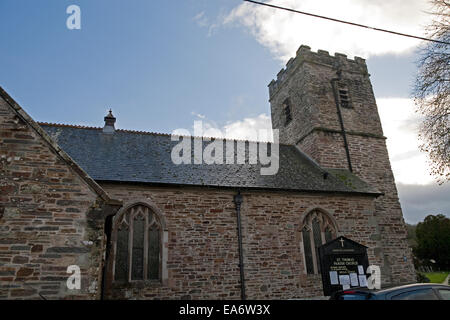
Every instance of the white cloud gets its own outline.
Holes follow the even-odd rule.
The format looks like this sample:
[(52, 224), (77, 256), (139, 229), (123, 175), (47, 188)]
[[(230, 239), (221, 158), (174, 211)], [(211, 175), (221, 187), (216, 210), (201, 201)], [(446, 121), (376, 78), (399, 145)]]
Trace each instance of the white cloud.
[[(275, 57), (285, 62), (294, 55), (300, 44), (307, 44), (314, 50), (321, 49), (330, 51), (330, 53), (339, 52), (352, 56), (360, 56), (367, 58), (373, 55), (381, 55), (389, 53), (401, 54), (409, 51), (419, 44), (419, 40), (402, 37), (325, 20), (249, 3), (243, 3), (232, 10), (223, 20), (224, 25), (236, 23), (245, 26), (260, 43), (271, 50)], [(428, 10), (428, 2), (424, 0), (393, 0), (389, 1), (381, 0), (324, 0), (320, 1), (314, 0), (271, 0), (266, 2), (275, 5), (287, 7), (316, 14), (399, 32), (423, 36), (424, 28), (430, 21), (431, 17), (424, 12)]]
[(242, 120), (229, 123), (223, 128), (226, 133), (226, 137), (232, 139), (251, 140), (255, 140), (253, 136), (255, 132), (259, 132), (259, 130), (263, 130), (267, 132), (268, 136), (266, 137), (258, 136), (258, 141), (266, 141), (273, 142), (272, 131), (272, 125), (270, 116), (264, 114), (260, 114), (259, 116), (252, 118), (246, 118)]
[(200, 12), (196, 15), (193, 18), (193, 19), (197, 24), (200, 27), (205, 27), (209, 25), (208, 19), (205, 15), (205, 12), (203, 11), (201, 12)]
[(191, 115), (193, 115), (201, 119), (205, 119), (206, 117), (205, 115), (197, 113), (193, 111), (192, 110)]
[[(238, 121), (230, 122), (220, 127), (215, 121), (207, 119), (204, 115), (199, 115), (193, 112), (191, 114), (201, 119), (200, 120), (196, 120), (190, 131), (185, 129), (175, 129), (171, 134), (211, 137), (230, 139), (245, 140), (256, 141), (273, 142), (271, 118), (266, 114), (261, 114), (255, 117), (248, 117)], [(195, 122), (199, 126), (201, 126), (201, 133), (196, 132), (195, 127)]]
[[(215, 22), (210, 22), (210, 20), (206, 15), (204, 11), (202, 11), (195, 15), (192, 20), (195, 21), (198, 26), (202, 28), (207, 28), (208, 30), (207, 37), (211, 36), (218, 27), (219, 25)], [(220, 20), (223, 20), (223, 18), (220, 18)]]
[(387, 138), (387, 146), (390, 157), (392, 169), (397, 183), (422, 185), (435, 182), (433, 178), (429, 173), (426, 154), (419, 151), (418, 128), (421, 119), (415, 112), (415, 107), (412, 99), (400, 98), (379, 98), (377, 101), (379, 113), (383, 128), (384, 134)]

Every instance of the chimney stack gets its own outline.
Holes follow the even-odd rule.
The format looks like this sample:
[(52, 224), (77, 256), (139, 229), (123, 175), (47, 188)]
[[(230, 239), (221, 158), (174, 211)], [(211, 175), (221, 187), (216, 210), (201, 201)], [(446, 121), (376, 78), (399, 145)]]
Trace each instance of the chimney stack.
[(115, 127), (114, 125), (116, 121), (116, 118), (113, 116), (112, 111), (110, 108), (108, 115), (104, 117), (105, 124), (103, 129), (103, 133), (109, 134), (113, 134), (115, 131)]

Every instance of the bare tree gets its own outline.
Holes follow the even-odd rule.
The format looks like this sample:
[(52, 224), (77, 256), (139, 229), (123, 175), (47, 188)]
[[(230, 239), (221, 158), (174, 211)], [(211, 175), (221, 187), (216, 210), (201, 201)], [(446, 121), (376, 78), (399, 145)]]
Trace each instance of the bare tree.
[[(430, 42), (427, 46), (422, 49), (421, 58), (419, 61), (419, 68), (414, 90), (415, 102), (417, 110), (423, 117), (423, 121), (421, 124), (419, 138), (421, 141), (421, 150), (427, 152), (431, 166), (431, 172), (440, 184), (450, 180), (450, 45), (438, 42)], [(431, 14), (434, 16), (433, 22), (427, 28), (428, 36), (433, 39), (449, 43), (450, 41), (450, 0), (430, 0), (433, 7)]]

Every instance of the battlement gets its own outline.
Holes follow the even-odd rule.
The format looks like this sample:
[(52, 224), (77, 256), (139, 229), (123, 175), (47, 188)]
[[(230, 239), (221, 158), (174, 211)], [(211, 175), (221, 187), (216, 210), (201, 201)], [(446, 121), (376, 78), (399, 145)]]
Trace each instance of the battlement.
[(286, 67), (280, 70), (280, 71), (277, 75), (277, 79), (272, 80), (269, 85), (269, 92), (270, 98), (274, 94), (281, 85), (291, 74), (296, 68), (305, 62), (326, 65), (337, 70), (339, 69), (343, 71), (360, 73), (364, 74), (368, 74), (367, 66), (364, 58), (356, 57), (352, 59), (347, 58), (347, 55), (340, 53), (335, 53), (334, 56), (330, 55), (328, 51), (322, 50), (318, 50), (317, 52), (313, 52), (309, 46), (301, 45), (296, 53), (296, 57), (292, 58), (286, 63)]

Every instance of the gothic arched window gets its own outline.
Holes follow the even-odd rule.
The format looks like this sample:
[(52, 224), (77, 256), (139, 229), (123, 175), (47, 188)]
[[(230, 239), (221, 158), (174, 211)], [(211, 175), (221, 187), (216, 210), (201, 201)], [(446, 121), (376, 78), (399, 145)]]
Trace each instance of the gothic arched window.
[(337, 231), (332, 220), (328, 215), (321, 211), (316, 209), (307, 214), (303, 221), (301, 230), (302, 236), (304, 259), (306, 272), (309, 274), (316, 274), (320, 272), (320, 267), (318, 257), (318, 247), (336, 238)]
[(116, 218), (114, 225), (113, 236), (115, 247), (115, 255), (113, 271), (115, 281), (126, 282), (148, 280), (161, 280), (162, 243), (163, 229), (159, 217), (152, 209), (140, 203), (130, 207)]

